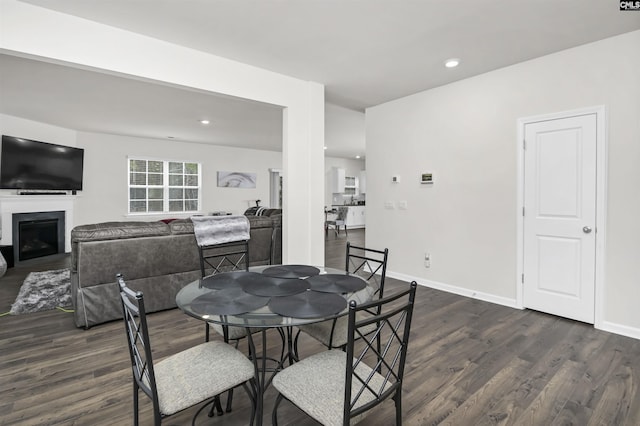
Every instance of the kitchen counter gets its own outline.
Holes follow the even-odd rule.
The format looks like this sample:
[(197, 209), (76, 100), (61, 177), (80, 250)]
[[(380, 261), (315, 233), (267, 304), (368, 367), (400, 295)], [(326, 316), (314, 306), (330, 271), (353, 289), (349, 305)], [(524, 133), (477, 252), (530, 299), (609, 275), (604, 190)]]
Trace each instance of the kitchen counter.
[(347, 215), (346, 222), (347, 229), (360, 228), (365, 228), (365, 205), (354, 205), (348, 204), (346, 205), (332, 205), (332, 208), (336, 209), (339, 207), (347, 207), (348, 211)]

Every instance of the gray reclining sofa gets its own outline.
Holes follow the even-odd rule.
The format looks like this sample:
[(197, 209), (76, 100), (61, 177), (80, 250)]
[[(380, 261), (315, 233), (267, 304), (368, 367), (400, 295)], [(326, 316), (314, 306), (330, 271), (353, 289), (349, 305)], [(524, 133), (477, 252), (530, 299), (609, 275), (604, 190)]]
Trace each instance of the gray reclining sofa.
[[(78, 226), (71, 231), (71, 291), (75, 324), (79, 327), (89, 328), (94, 325), (122, 318), (122, 309), (115, 277), (117, 273), (122, 273), (130, 287), (144, 293), (147, 312), (153, 312), (176, 307), (175, 296), (183, 286), (201, 277), (199, 256), (191, 219), (181, 219), (168, 222), (109, 222)], [(278, 264), (282, 262), (281, 210), (273, 210), (270, 216), (248, 216), (250, 223), (249, 255), (250, 265)]]

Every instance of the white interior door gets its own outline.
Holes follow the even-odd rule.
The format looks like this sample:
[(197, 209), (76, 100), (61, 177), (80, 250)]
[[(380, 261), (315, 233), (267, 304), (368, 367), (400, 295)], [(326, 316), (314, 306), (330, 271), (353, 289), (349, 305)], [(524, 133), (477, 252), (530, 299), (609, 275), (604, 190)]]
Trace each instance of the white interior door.
[(525, 307), (594, 324), (595, 306), (596, 202), (596, 160), (597, 150), (596, 113), (525, 124), (524, 182), (523, 303)]

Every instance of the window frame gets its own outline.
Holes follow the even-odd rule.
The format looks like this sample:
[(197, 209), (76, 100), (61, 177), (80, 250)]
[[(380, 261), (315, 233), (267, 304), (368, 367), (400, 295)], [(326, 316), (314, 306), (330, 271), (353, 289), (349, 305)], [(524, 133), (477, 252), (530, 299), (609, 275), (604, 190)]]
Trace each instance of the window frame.
[[(167, 215), (167, 214), (180, 215), (185, 215), (197, 214), (201, 212), (202, 204), (202, 163), (197, 161), (169, 159), (152, 157), (136, 156), (127, 156), (127, 215), (132, 216)], [(153, 162), (162, 162), (162, 172), (163, 180), (162, 185), (149, 185), (148, 178), (144, 185), (136, 185), (131, 183), (131, 161), (138, 161)], [(197, 189), (197, 210), (186, 210), (174, 211), (170, 210), (170, 201), (176, 201), (169, 198), (170, 190), (175, 188), (188, 189)], [(182, 164), (183, 168), (182, 176), (197, 176), (197, 186), (192, 186), (180, 185), (170, 185), (170, 181), (169, 176), (176, 173), (170, 173), (170, 163), (178, 163)], [(131, 211), (131, 203), (137, 199), (131, 199), (131, 189), (142, 188), (147, 190), (147, 197), (143, 199), (147, 204), (146, 211), (142, 212), (135, 211)], [(149, 206), (148, 189), (157, 188), (162, 189), (163, 197), (162, 196), (163, 206), (162, 211), (149, 211)], [(197, 164), (197, 175), (190, 174), (186, 174), (184, 169), (186, 164)], [(182, 202), (183, 206), (186, 199), (183, 192)], [(144, 173), (148, 176), (149, 172), (148, 168)]]

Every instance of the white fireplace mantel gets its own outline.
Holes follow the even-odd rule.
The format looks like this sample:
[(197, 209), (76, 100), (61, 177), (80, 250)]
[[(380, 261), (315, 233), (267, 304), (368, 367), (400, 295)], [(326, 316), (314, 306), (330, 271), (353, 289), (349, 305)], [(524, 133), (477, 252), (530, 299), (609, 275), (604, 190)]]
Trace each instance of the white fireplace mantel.
[(57, 211), (65, 211), (65, 252), (71, 252), (71, 242), (70, 233), (73, 226), (73, 211), (75, 196), (71, 195), (0, 195), (0, 224), (1, 234), (0, 245), (13, 245), (12, 222), (12, 215), (15, 213), (27, 213)]

